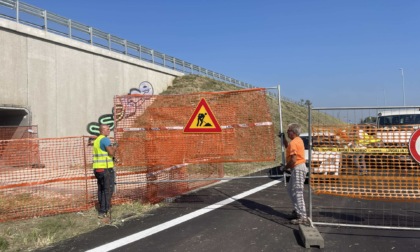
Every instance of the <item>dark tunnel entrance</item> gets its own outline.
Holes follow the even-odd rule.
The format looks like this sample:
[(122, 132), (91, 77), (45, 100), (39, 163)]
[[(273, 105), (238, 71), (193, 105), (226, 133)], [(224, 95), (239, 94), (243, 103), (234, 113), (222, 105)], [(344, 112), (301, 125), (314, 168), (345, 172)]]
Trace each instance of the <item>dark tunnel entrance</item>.
[(29, 126), (29, 112), (28, 110), (24, 108), (6, 107), (0, 107), (0, 126)]
[(31, 124), (30, 126), (31, 121), (31, 117), (30, 113), (27, 109), (23, 108), (15, 107), (0, 107), (0, 140), (27, 138), (30, 135), (32, 135)]

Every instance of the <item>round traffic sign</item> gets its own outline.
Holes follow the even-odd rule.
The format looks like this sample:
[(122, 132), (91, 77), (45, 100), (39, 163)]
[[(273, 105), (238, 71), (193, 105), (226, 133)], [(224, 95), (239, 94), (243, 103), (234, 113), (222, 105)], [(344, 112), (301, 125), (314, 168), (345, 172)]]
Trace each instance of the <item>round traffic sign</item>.
[(411, 136), (409, 142), (409, 150), (411, 155), (416, 161), (420, 163), (420, 129), (417, 129)]

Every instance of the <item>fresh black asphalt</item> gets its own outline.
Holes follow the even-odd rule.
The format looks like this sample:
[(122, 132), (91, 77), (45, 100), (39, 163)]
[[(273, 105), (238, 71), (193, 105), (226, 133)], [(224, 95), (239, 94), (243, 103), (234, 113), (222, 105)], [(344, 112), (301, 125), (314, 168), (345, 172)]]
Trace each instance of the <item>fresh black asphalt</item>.
[[(341, 227), (317, 226), (319, 231), (324, 239), (325, 247), (321, 249), (317, 247), (305, 248), (298, 231), (298, 226), (289, 224), (287, 217), (292, 209), (283, 181), (280, 183), (197, 217), (114, 250), (115, 251), (166, 251), (179, 252), (189, 251), (193, 252), (200, 251), (319, 251), (420, 251), (420, 231), (404, 231)], [(239, 179), (213, 185), (182, 196), (142, 217), (125, 222), (123, 226), (116, 226), (110, 225), (39, 251), (86, 251), (171, 220), (203, 208), (272, 181), (269, 177), (254, 179)]]

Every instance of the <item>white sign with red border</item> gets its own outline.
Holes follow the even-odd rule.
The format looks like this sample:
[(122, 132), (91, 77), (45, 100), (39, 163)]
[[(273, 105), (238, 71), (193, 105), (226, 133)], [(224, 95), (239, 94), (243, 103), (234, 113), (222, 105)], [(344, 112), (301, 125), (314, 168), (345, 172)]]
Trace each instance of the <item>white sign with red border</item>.
[(420, 129), (417, 129), (411, 136), (409, 142), (409, 150), (412, 157), (419, 163), (420, 163)]

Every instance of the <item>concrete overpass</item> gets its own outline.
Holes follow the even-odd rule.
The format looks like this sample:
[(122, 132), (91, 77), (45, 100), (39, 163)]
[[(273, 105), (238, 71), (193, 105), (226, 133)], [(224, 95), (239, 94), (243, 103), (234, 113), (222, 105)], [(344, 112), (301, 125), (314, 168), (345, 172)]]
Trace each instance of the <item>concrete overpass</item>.
[(43, 138), (79, 135), (88, 135), (87, 127), (90, 123), (98, 121), (101, 116), (108, 115), (112, 113), (114, 95), (128, 94), (132, 89), (141, 89), (140, 84), (147, 81), (156, 95), (170, 86), (174, 77), (184, 75), (184, 73), (160, 66), (68, 38), (12, 21), (0, 18), (0, 83), (1, 87), (0, 108), (0, 125), (38, 125), (38, 136)]
[(16, 0), (0, 0), (0, 126), (38, 125), (38, 136), (42, 138), (55, 137), (89, 135), (95, 133), (98, 123), (112, 121), (113, 96), (134, 93), (158, 94), (166, 89), (172, 82), (175, 77), (190, 73), (203, 75), (245, 88), (251, 88), (251, 85), (144, 47), (96, 29)]

